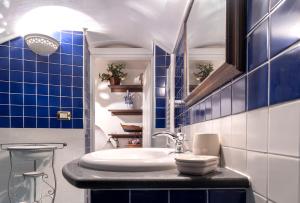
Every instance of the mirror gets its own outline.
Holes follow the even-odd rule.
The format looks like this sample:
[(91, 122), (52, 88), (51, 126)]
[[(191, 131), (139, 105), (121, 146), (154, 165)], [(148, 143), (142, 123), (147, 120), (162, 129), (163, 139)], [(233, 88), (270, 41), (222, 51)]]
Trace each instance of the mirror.
[(214, 72), (225, 63), (226, 30), (226, 0), (195, 0), (191, 9), (187, 22), (186, 30), (187, 34), (187, 57), (188, 55), (187, 64), (188, 72), (187, 83), (187, 94), (193, 91), (197, 86), (203, 82), (206, 77)]
[(187, 106), (191, 106), (205, 97), (226, 83), (245, 72), (246, 52), (245, 46), (246, 44), (246, 0), (192, 0), (190, 8), (185, 21), (185, 41), (186, 39), (185, 56), (186, 64), (184, 72), (184, 101)]

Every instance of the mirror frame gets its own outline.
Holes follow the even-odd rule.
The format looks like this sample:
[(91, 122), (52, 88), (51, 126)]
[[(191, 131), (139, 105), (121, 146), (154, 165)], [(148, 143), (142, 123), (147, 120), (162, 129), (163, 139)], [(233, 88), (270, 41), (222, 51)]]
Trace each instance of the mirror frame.
[[(185, 67), (184, 90), (185, 94), (184, 103), (189, 107), (196, 103), (214, 91), (230, 81), (235, 78), (242, 74), (246, 71), (246, 0), (226, 0), (226, 44), (225, 51), (226, 49), (225, 63), (214, 72), (210, 75), (201, 83), (187, 96), (188, 88), (188, 74), (187, 74), (188, 67)], [(187, 34), (186, 25), (189, 13), (188, 13), (186, 21), (184, 23), (184, 27), (185, 37)], [(185, 60), (188, 60), (188, 54), (185, 54), (186, 56)], [(188, 50), (187, 43), (185, 43), (186, 47), (185, 50)], [(187, 40), (186, 36), (184, 40)], [(193, 4), (193, 1), (190, 3)]]

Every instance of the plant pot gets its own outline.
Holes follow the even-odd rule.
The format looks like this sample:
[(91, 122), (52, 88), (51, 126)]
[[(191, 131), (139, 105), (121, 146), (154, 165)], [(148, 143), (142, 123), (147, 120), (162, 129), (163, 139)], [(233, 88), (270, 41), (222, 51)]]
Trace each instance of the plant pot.
[(109, 82), (110, 80), (110, 85), (120, 85), (121, 80), (118, 78), (110, 78)]

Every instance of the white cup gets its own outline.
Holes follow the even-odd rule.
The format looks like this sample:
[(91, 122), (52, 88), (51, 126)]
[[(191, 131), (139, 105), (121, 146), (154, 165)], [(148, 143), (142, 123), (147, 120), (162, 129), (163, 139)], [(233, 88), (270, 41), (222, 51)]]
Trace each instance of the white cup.
[(193, 138), (193, 154), (198, 155), (204, 155), (219, 156), (220, 145), (219, 138), (217, 134), (195, 134)]

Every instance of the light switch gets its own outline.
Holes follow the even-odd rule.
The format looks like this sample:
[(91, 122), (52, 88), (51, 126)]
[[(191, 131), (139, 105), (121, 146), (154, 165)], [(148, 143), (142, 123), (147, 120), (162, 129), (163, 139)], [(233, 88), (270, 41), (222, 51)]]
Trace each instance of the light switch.
[(60, 120), (71, 120), (71, 112), (67, 111), (58, 111), (57, 114), (57, 119)]

